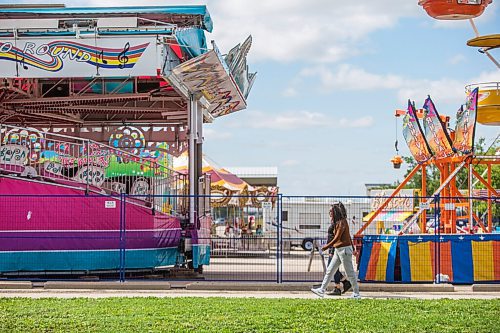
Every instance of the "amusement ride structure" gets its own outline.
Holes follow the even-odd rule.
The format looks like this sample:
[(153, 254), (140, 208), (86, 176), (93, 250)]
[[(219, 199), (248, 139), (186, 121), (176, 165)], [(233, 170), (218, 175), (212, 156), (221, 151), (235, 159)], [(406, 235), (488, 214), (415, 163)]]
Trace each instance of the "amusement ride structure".
[[(385, 198), (354, 236), (357, 246), (363, 245), (359, 263), (361, 280), (369, 281), (434, 282), (472, 283), (484, 281), (500, 281), (500, 239), (493, 226), (494, 205), (498, 213), (499, 189), (493, 185), (493, 171), (500, 163), (500, 151), (487, 154), (477, 154), (474, 141), (476, 122), (492, 126), (500, 126), (500, 82), (470, 84), (466, 88), (466, 102), (458, 109), (454, 130), (449, 129), (450, 118), (439, 114), (429, 95), (422, 108), (417, 110), (414, 102), (408, 101), (407, 110), (396, 110), (396, 117), (403, 117), (403, 134), (416, 165), (390, 196)], [(482, 14), (492, 0), (420, 0), (419, 3), (429, 15), (437, 19), (448, 20), (469, 19), (477, 37), (468, 41), (469, 46), (480, 47), (479, 51), (488, 57), (500, 69), (498, 61), (489, 52), (500, 46), (500, 35), (480, 36), (472, 19)], [(420, 202), (417, 208), (393, 235), (362, 235), (366, 229), (398, 196), (407, 183), (417, 175), (419, 170), (421, 175), (421, 187), (418, 191)], [(427, 169), (434, 165), (440, 175), (439, 185), (432, 194), (427, 192)], [(473, 211), (476, 202), (486, 203), (486, 221)], [(396, 169), (402, 164), (402, 157), (397, 155), (391, 161)], [(463, 189), (457, 177), (461, 173), (467, 180), (467, 189)], [(466, 227), (457, 225), (459, 221), (466, 221)], [(475, 188), (476, 183), (481, 183), (482, 190)], [(433, 215), (428, 223), (428, 213)]]
[[(492, 220), (492, 208), (495, 203), (494, 198), (500, 196), (497, 189), (492, 186), (492, 166), (500, 163), (500, 156), (496, 154), (485, 156), (477, 156), (474, 152), (474, 141), (476, 120), (485, 125), (500, 126), (500, 82), (490, 82), (470, 85), (466, 87), (467, 100), (457, 113), (457, 119), (454, 131), (449, 130), (449, 116), (440, 116), (430, 97), (426, 100), (422, 109), (416, 109), (415, 104), (409, 101), (407, 110), (396, 110), (395, 117), (403, 116), (403, 133), (411, 153), (418, 164), (399, 185), (393, 193), (377, 210), (357, 233), (358, 237), (377, 216), (417, 173), (421, 171), (421, 184), (420, 193), (423, 201), (422, 206), (401, 231), (401, 235), (408, 232), (414, 223), (419, 222), (421, 232), (426, 233), (426, 212), (437, 195), (441, 196), (440, 200), (442, 228), (444, 233), (457, 233), (456, 223), (459, 218), (468, 220), (478, 224), (482, 231), (491, 233), (493, 229)], [(460, 0), (456, 1), (440, 0), (420, 0), (419, 3), (429, 15), (437, 19), (448, 20), (469, 19), (477, 34), (477, 29), (471, 19), (482, 14), (484, 10), (492, 0)], [(474, 198), (473, 177), (486, 187), (488, 220), (485, 225), (473, 211), (473, 201), (482, 198)], [(482, 47), (481, 52), (486, 54), (498, 67), (498, 63), (488, 51), (500, 46), (500, 34), (475, 38), (467, 44)], [(440, 185), (433, 194), (427, 193), (426, 168), (430, 165), (436, 166), (440, 173)], [(468, 169), (468, 189), (465, 196), (457, 187), (457, 175), (463, 169)], [(395, 168), (399, 168), (402, 161), (401, 156), (396, 156), (391, 160)], [(480, 174), (473, 168), (478, 165), (486, 165), (486, 174)], [(466, 216), (457, 216), (457, 210), (460, 206), (462, 211), (468, 211)], [(427, 194), (431, 197), (426, 201)]]
[[(223, 57), (214, 43), (208, 48), (204, 31), (212, 32), (212, 21), (206, 6), (183, 6), (72, 8), (56, 5), (7, 5), (0, 9), (0, 221), (0, 272), (31, 271), (80, 271), (154, 268), (159, 266), (186, 265), (196, 268), (209, 263), (210, 251), (208, 235), (210, 223), (210, 203), (195, 197), (210, 194), (210, 178), (202, 175), (202, 124), (246, 108), (246, 99), (255, 79), (255, 73), (248, 73), (246, 57), (251, 45), (251, 37)], [(172, 158), (189, 151), (189, 166), (187, 174), (173, 170)]]

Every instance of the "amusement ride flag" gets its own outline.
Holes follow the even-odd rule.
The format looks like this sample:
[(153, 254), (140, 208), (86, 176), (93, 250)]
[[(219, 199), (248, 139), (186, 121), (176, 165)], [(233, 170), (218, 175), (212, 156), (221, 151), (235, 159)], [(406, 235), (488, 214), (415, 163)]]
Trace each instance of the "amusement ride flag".
[(452, 143), (444, 123), (442, 122), (433, 102), (429, 95), (423, 106), (424, 111), (423, 126), (424, 126), (425, 138), (436, 158), (439, 159), (453, 155)]
[(423, 163), (431, 158), (432, 154), (423, 134), (423, 132), (419, 122), (417, 118), (414, 105), (408, 99), (408, 107), (407, 112), (403, 120), (403, 135), (406, 141), (411, 153), (417, 162), (418, 164)]
[(472, 153), (474, 145), (474, 139), (476, 123), (477, 113), (478, 92), (478, 88), (475, 88), (467, 97), (465, 105), (460, 108), (457, 113), (457, 118), (455, 130), (455, 136), (453, 144), (453, 148), (456, 152), (460, 152), (464, 154), (468, 154)]

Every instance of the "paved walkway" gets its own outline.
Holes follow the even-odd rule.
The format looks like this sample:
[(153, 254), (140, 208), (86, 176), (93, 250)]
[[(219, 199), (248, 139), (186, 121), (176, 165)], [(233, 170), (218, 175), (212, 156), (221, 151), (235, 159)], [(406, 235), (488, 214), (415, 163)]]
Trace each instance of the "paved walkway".
[[(316, 299), (320, 298), (309, 291), (301, 290), (269, 290), (265, 291), (253, 290), (192, 290), (173, 287), (172, 289), (166, 290), (117, 290), (95, 289), (46, 289), (42, 288), (24, 289), (0, 289), (0, 298), (17, 297), (40, 298), (77, 298), (81, 297), (90, 298), (123, 297), (205, 297), (256, 298), (285, 298), (308, 299)], [(455, 286), (455, 290), (451, 292), (440, 292), (410, 291), (406, 292), (386, 291), (362, 291), (363, 298), (368, 299), (500, 299), (500, 292), (496, 291), (484, 292), (473, 291), (472, 286)], [(344, 299), (349, 297), (349, 293), (344, 296), (325, 296), (325, 299)]]

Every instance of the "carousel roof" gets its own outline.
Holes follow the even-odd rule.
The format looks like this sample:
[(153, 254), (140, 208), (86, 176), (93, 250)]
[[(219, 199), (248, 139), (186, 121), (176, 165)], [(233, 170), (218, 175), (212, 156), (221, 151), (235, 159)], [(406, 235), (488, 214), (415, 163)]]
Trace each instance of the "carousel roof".
[(206, 6), (143, 6), (121, 7), (57, 7), (51, 6), (47, 7), (43, 7), (35, 5), (11, 5), (2, 7), (0, 14), (0, 18), (7, 19), (13, 19), (26, 18), (31, 19), (35, 16), (38, 18), (59, 18), (63, 17), (80, 18), (86, 18), (90, 15), (94, 17), (114, 17), (127, 15), (138, 16), (145, 19), (159, 21), (174, 24), (180, 27), (197, 25), (209, 32), (213, 30), (213, 24), (210, 15)]

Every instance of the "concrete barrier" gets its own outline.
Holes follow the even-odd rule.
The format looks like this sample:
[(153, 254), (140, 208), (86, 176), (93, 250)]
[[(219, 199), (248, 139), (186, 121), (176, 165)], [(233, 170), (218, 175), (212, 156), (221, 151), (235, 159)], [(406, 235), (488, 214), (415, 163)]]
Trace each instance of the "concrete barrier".
[(472, 287), (472, 291), (475, 292), (500, 292), (500, 284), (474, 284)]
[(87, 289), (110, 290), (169, 290), (171, 287), (170, 283), (162, 281), (129, 281), (125, 282), (111, 281), (97, 281), (93, 282), (85, 281), (49, 281), (44, 284), (44, 289)]
[(31, 281), (0, 281), (0, 289), (32, 289), (33, 286)]

